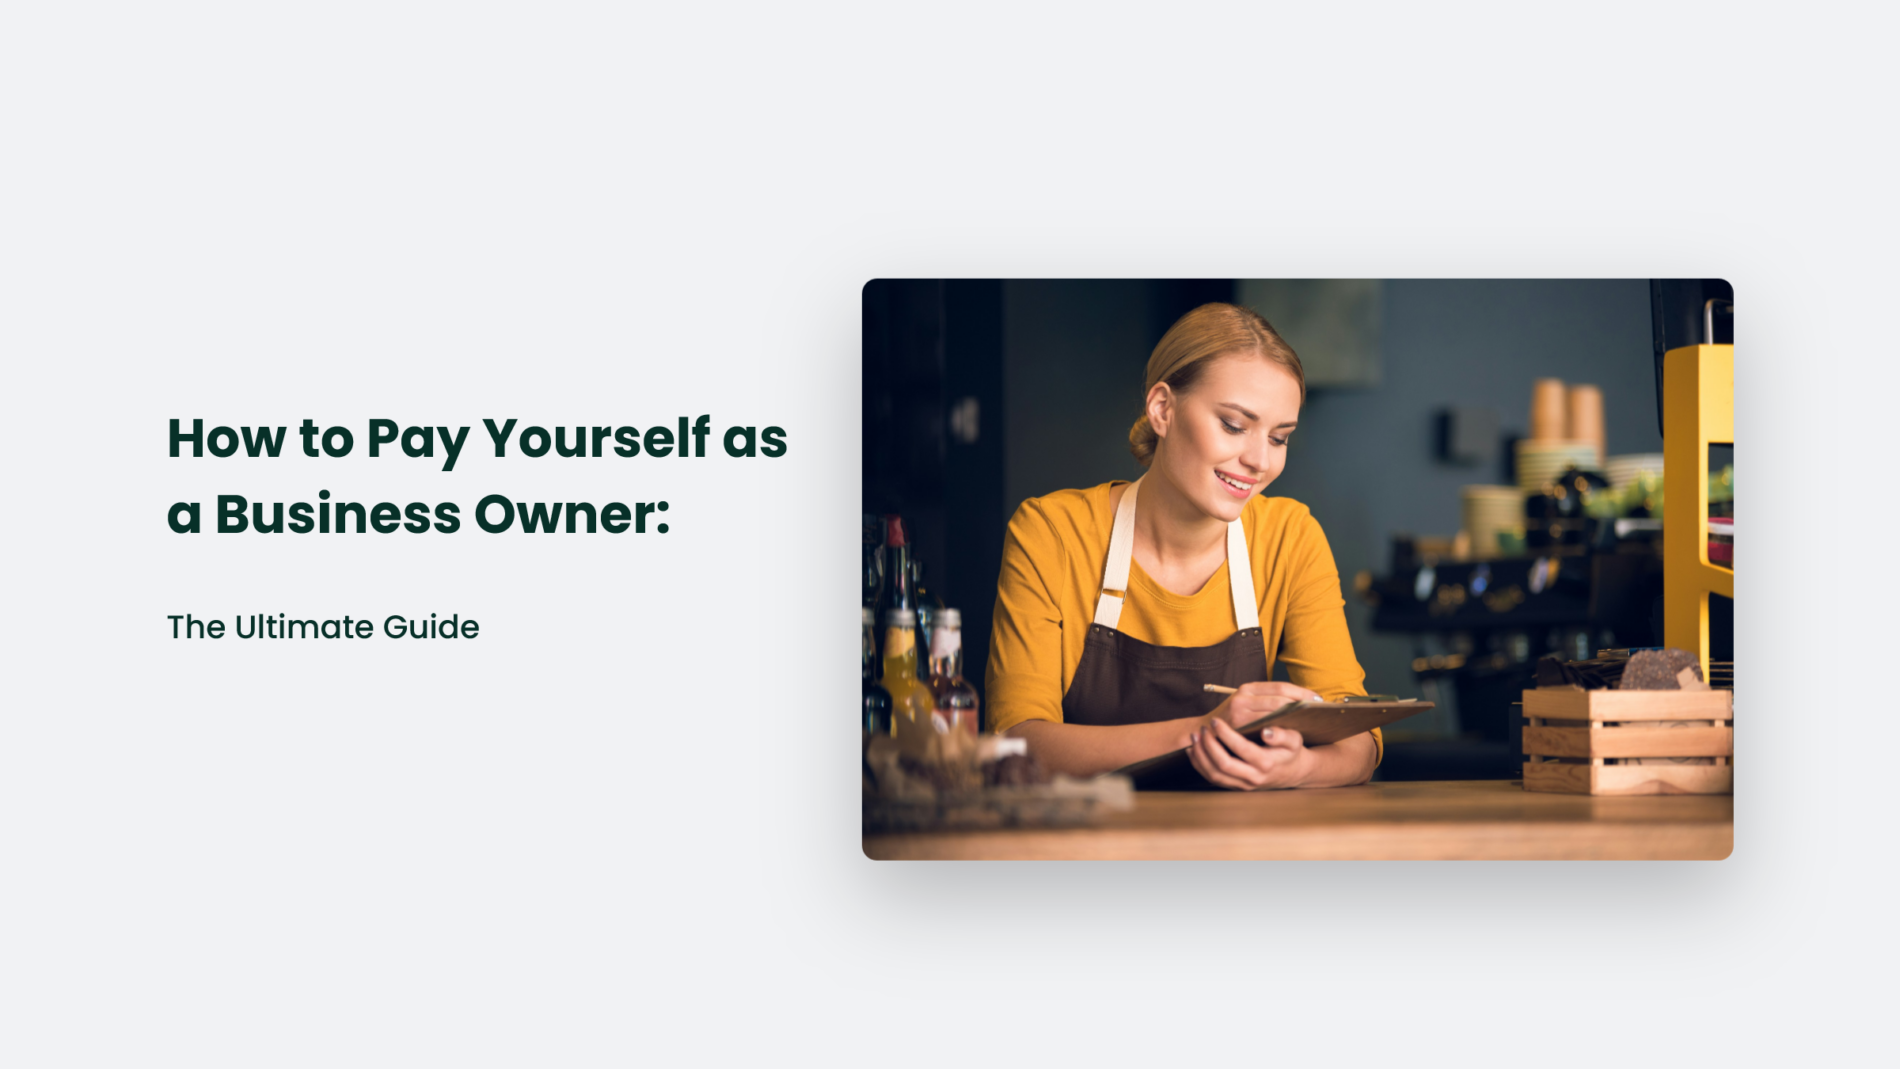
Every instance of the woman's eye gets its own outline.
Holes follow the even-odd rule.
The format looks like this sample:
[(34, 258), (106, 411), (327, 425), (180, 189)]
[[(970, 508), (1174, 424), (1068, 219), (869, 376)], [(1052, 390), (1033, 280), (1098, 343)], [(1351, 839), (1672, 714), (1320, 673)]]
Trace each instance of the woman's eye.
[(1287, 444), (1289, 439), (1285, 437), (1274, 438), (1270, 437), (1270, 441), (1273, 445), (1283, 447)]
[(1237, 434), (1242, 433), (1242, 428), (1224, 419), (1221, 420), (1222, 425), (1227, 432), (1231, 434)]

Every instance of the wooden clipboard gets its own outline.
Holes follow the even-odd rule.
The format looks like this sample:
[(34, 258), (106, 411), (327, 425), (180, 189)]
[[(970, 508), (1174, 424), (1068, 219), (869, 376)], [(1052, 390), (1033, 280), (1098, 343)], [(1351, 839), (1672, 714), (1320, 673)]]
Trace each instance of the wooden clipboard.
[[(1434, 703), (1415, 700), (1400, 701), (1323, 703), (1294, 701), (1240, 728), (1241, 735), (1257, 743), (1266, 728), (1281, 727), (1299, 731), (1306, 746), (1326, 745), (1434, 708)], [(1123, 767), (1116, 772), (1131, 777), (1137, 790), (1195, 790), (1218, 789), (1195, 769), (1184, 748)]]

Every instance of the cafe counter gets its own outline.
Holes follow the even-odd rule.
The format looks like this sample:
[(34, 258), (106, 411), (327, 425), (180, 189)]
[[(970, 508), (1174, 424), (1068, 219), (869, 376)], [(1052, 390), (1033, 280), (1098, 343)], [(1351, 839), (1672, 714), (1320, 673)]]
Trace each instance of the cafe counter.
[(1354, 787), (1257, 792), (1138, 792), (1133, 810), (1113, 813), (1088, 826), (865, 835), (863, 853), (875, 859), (1723, 859), (1733, 847), (1733, 797), (1729, 795), (1657, 795), (1601, 796), (1526, 792), (1518, 781), (1377, 782)]

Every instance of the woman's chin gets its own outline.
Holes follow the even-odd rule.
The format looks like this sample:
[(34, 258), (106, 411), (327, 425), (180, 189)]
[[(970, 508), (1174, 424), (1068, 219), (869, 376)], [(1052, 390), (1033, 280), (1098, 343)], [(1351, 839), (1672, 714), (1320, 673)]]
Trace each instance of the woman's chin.
[(1247, 502), (1246, 498), (1237, 499), (1224, 491), (1218, 491), (1218, 496), (1204, 503), (1204, 508), (1209, 514), (1225, 523), (1230, 523), (1240, 518)]

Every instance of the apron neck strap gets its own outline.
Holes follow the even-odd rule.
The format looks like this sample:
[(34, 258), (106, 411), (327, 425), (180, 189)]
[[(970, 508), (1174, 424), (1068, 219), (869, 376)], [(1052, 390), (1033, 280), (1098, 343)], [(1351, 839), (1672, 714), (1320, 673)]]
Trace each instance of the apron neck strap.
[(1237, 519), (1228, 525), (1228, 559), (1231, 595), (1238, 631), (1259, 627), (1258, 607), (1253, 580), (1251, 562), (1242, 521)]
[[(1116, 510), (1103, 581), (1093, 623), (1116, 630), (1127, 593), (1134, 538), (1135, 505), (1141, 478), (1126, 487)], [(1238, 519), (1227, 526), (1227, 553), (1230, 588), (1237, 628), (1243, 630), (1259, 627), (1258, 609), (1245, 533), (1242, 523)]]
[(1094, 617), (1094, 623), (1110, 629), (1116, 629), (1127, 591), (1134, 536), (1135, 501), (1142, 479), (1137, 479), (1126, 487), (1116, 510), (1103, 582)]

